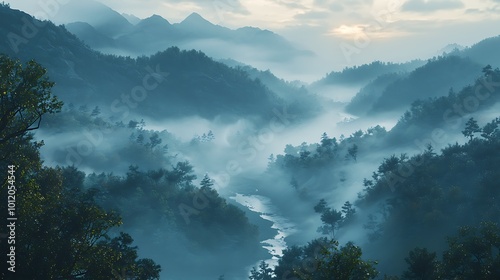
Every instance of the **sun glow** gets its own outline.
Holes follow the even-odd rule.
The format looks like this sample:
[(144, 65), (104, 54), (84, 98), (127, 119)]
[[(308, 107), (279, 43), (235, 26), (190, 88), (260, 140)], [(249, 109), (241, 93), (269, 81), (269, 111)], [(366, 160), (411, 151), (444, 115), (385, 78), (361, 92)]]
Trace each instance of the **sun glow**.
[(333, 29), (330, 33), (331, 34), (335, 36), (346, 38), (349, 38), (358, 37), (364, 34), (366, 29), (367, 25), (349, 25), (351, 26), (345, 25), (340, 25), (342, 26)]

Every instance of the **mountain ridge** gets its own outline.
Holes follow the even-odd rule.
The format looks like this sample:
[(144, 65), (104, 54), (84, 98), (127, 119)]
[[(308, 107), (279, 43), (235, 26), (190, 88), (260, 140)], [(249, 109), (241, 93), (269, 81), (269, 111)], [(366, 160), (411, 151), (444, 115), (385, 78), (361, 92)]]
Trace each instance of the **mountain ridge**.
[[(267, 115), (272, 114), (274, 108), (280, 108), (287, 105), (287, 102), (268, 89), (259, 81), (250, 79), (244, 71), (231, 68), (212, 59), (199, 51), (183, 51), (178, 48), (173, 47), (149, 57), (142, 57), (137, 59), (102, 54), (86, 46), (75, 36), (62, 27), (47, 21), (37, 32), (36, 36), (19, 45), (17, 51), (5, 44), (0, 45), (0, 52), (24, 62), (34, 59), (48, 69), (48, 77), (56, 83), (54, 94), (67, 103), (89, 104), (89, 106), (101, 106), (105, 110), (127, 116), (134, 112), (159, 119), (194, 115), (209, 119), (221, 116), (228, 118), (237, 115), (265, 119)], [(22, 34), (23, 20), (28, 17), (39, 26), (43, 25), (26, 13), (0, 6), (0, 35), (15, 34)], [(131, 96), (131, 90), (143, 84), (145, 77), (152, 77), (157, 83), (146, 91), (146, 96), (151, 96), (134, 105), (122, 107), (113, 104), (117, 103), (123, 105), (122, 96)], [(161, 78), (162, 73), (168, 73), (168, 77)]]
[[(203, 51), (214, 58), (228, 58), (226, 53), (220, 49), (227, 48), (249, 48), (254, 56), (261, 59), (292, 59), (296, 57), (313, 55), (313, 51), (300, 49), (283, 37), (271, 31), (254, 27), (245, 27), (232, 29), (219, 25), (213, 24), (198, 13), (194, 12), (178, 23), (171, 23), (163, 17), (156, 15), (140, 20), (134, 25), (124, 16), (114, 12), (112, 19), (107, 21), (108, 25), (85, 20), (82, 15), (77, 16), (79, 22), (87, 22), (102, 34), (114, 40), (114, 44), (105, 45), (101, 43), (108, 40), (101, 38), (92, 38), (90, 33), (85, 33), (80, 28), (75, 28), (66, 20), (67, 29), (91, 47), (102, 52), (112, 54), (126, 54), (132, 56), (150, 55), (172, 46), (177, 46), (183, 48), (191, 48)], [(100, 9), (107, 11), (111, 8), (101, 4)], [(99, 45), (94, 42), (101, 42)], [(123, 24), (124, 20), (128, 23)], [(137, 17), (131, 18), (137, 20)]]

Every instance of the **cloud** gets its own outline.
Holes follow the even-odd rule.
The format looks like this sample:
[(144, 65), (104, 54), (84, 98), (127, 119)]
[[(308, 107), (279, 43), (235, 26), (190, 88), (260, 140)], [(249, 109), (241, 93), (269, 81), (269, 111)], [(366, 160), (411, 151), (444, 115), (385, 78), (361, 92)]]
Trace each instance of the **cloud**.
[[(341, 11), (345, 9), (344, 5), (343, 5), (337, 1), (327, 0), (314, 0), (314, 6), (317, 7), (322, 7), (331, 11)], [(353, 2), (352, 1), (349, 5), (353, 4)]]
[(367, 24), (363, 24), (347, 25), (344, 24), (331, 30), (328, 34), (337, 37), (344, 39), (361, 39), (365, 40), (390, 38), (404, 36), (409, 34), (403, 31), (398, 30), (395, 28), (381, 28), (377, 26)]
[(427, 0), (410, 0), (403, 4), (402, 9), (403, 11), (414, 12), (431, 12), (441, 10), (451, 10), (463, 8), (464, 4), (459, 0), (437, 0), (433, 1)]
[(342, 25), (338, 27), (333, 29), (331, 33), (338, 36), (343, 37), (347, 37), (356, 36), (362, 33), (364, 33), (364, 31), (367, 26), (368, 25), (364, 25), (358, 24), (360, 25)]
[(307, 12), (298, 14), (294, 16), (295, 19), (300, 20), (319, 20), (326, 19), (330, 17), (330, 13), (322, 11), (310, 11), (312, 12)]
[(249, 12), (242, 3), (238, 0), (213, 0), (209, 1), (205, 0), (171, 0), (169, 1), (162, 1), (165, 3), (169, 2), (170, 3), (180, 4), (189, 3), (196, 5), (204, 9), (222, 9), (226, 12), (245, 15), (249, 15)]
[(299, 3), (298, 2), (300, 1), (290, 0), (273, 0), (271, 1), (282, 6), (284, 6), (290, 9), (305, 9), (307, 8), (303, 5)]

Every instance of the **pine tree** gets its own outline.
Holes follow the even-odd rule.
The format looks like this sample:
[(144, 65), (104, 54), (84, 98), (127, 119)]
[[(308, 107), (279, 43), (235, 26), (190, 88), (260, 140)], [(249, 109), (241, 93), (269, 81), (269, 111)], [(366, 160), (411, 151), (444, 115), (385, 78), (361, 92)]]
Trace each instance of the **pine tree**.
[(465, 128), (462, 132), (465, 137), (469, 137), (470, 139), (471, 142), (473, 138), (475, 133), (481, 132), (481, 130), (477, 123), (477, 122), (474, 118), (470, 118), (467, 122)]

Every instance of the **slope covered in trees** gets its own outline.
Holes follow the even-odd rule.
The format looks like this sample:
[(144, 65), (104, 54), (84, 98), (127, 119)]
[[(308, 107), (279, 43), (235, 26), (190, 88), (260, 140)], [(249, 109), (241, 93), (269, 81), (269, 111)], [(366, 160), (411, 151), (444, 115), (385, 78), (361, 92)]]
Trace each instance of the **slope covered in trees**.
[[(405, 256), (415, 247), (425, 247), (440, 254), (446, 250), (445, 236), (451, 235), (460, 227), (466, 226), (477, 227), (482, 222), (500, 223), (500, 207), (498, 200), (500, 179), (498, 169), (500, 157), (500, 123), (495, 110), (499, 100), (500, 71), (488, 66), (483, 68), (483, 76), (472, 85), (464, 88), (457, 93), (452, 92), (447, 96), (415, 102), (410, 110), (404, 114), (395, 127), (389, 131), (379, 127), (353, 133), (350, 137), (331, 138), (324, 134), (320, 143), (286, 147), (285, 154), (274, 157), (268, 168), (268, 179), (263, 179), (261, 183), (288, 184), (298, 192), (303, 203), (312, 205), (319, 194), (338, 196), (352, 188), (352, 182), (361, 182), (351, 177), (356, 175), (357, 165), (370, 160), (376, 151), (386, 155), (370, 177), (363, 179), (364, 189), (358, 195), (358, 199), (354, 203), (354, 214), (347, 219), (351, 202), (346, 202), (345, 209), (335, 209), (323, 200), (313, 209), (321, 215), (322, 226), (318, 232), (333, 236), (337, 233), (344, 237), (353, 232), (366, 231), (366, 237), (371, 241), (361, 245), (369, 258), (379, 260), (378, 271), (390, 274), (402, 274)], [(416, 251), (411, 258), (434, 258), (430, 252)], [(455, 279), (449, 273), (457, 267), (439, 271), (445, 279)], [(394, 154), (394, 150), (411, 151), (412, 157), (406, 153)], [(450, 261), (456, 264), (460, 260), (450, 260), (443, 256), (443, 263)], [(460, 133), (463, 144), (454, 143)], [(494, 263), (497, 257), (495, 253), (487, 261)], [(474, 271), (475, 275), (485, 276), (487, 272)], [(436, 152), (433, 146), (443, 147), (441, 152)], [(329, 197), (330, 201), (338, 201), (338, 197)], [(451, 251), (457, 245), (450, 243)], [(477, 121), (474, 117), (480, 117), (482, 121)]]
[[(172, 47), (149, 57), (140, 57), (136, 59), (102, 54), (86, 47), (80, 40), (60, 26), (56, 26), (49, 21), (41, 22), (24, 13), (2, 5), (0, 9), (0, 35), (7, 39), (4, 44), (0, 44), (0, 52), (23, 61), (34, 59), (47, 68), (49, 74), (57, 85), (54, 89), (54, 94), (67, 103), (73, 102), (87, 104), (91, 106), (100, 105), (102, 109), (119, 117), (127, 116), (133, 113), (159, 118), (199, 115), (204, 118), (212, 119), (217, 116), (233, 117), (237, 116), (254, 116), (265, 118), (274, 110), (290, 104), (284, 99), (280, 98), (260, 82), (250, 78), (245, 71), (231, 68), (208, 57), (200, 51), (183, 51), (176, 47)], [(300, 106), (294, 106), (294, 113), (310, 115), (310, 111)]]
[(352, 99), (350, 104), (346, 108), (347, 112), (359, 115), (371, 115), (385, 113), (394, 111), (398, 112), (403, 112), (408, 108), (410, 104), (416, 100), (429, 98), (440, 97), (451, 88), (460, 89), (474, 82), (480, 75), (480, 70), (484, 66), (468, 58), (464, 58), (457, 56), (444, 56), (431, 59), (424, 65), (406, 74), (379, 76), (376, 80), (369, 84), (364, 88)]
[(415, 60), (410, 62), (401, 64), (395, 63), (387, 63), (379, 61), (376, 61), (369, 64), (364, 64), (360, 66), (348, 67), (339, 72), (332, 71), (326, 75), (326, 77), (312, 84), (311, 87), (333, 84), (345, 85), (354, 84), (365, 84), (377, 78), (378, 76), (393, 73), (400, 73), (411, 72), (416, 68), (422, 66), (425, 62), (419, 60)]
[[(71, 181), (65, 180), (64, 175), (67, 169), (44, 167), (40, 158), (39, 149), (43, 143), (33, 141), (33, 136), (29, 132), (38, 128), (43, 114), (54, 113), (60, 110), (62, 103), (52, 96), (50, 91), (53, 84), (45, 77), (46, 70), (34, 62), (30, 62), (24, 67), (17, 62), (1, 55), (0, 60), (1, 89), (0, 140), (0, 166), (9, 176), (2, 176), (1, 196), (9, 199), (9, 204), (1, 203), (0, 209), (4, 216), (3, 228), (9, 228), (8, 240), (0, 242), (0, 247), (3, 252), (9, 252), (9, 256), (2, 254), (3, 263), (8, 265), (10, 269), (1, 269), (2, 279), (109, 279), (116, 273), (125, 273), (133, 279), (158, 279), (161, 268), (150, 259), (138, 259), (137, 247), (131, 246), (133, 239), (127, 233), (111, 234), (111, 230), (121, 224), (121, 218), (113, 212), (104, 210), (96, 201), (94, 192), (79, 188), (78, 179)], [(16, 219), (7, 221), (7, 217)]]
[(365, 260), (362, 256), (362, 249), (350, 242), (340, 247), (338, 241), (325, 238), (314, 239), (305, 246), (294, 246), (285, 250), (283, 257), (279, 261), (279, 265), (272, 269), (263, 261), (258, 268), (253, 267), (249, 280), (295, 279), (308, 280), (354, 279), (358, 280), (379, 279), (390, 280), (443, 279), (447, 280), (458, 279), (498, 279), (500, 275), (500, 256), (499, 252), (500, 246), (500, 227), (498, 223), (484, 222), (477, 226), (464, 226), (459, 228), (457, 232), (446, 238), (446, 246), (440, 259), (436, 253), (425, 248), (417, 247), (410, 251), (404, 259), (406, 264), (405, 269), (399, 276), (383, 274), (377, 269), (378, 261)]
[[(48, 167), (43, 165), (39, 151), (44, 142), (35, 142), (30, 131), (39, 128), (42, 117), (46, 114), (59, 112), (63, 104), (50, 93), (53, 84), (45, 76), (46, 70), (35, 62), (30, 62), (23, 69), (20, 63), (3, 56), (0, 59), (0, 74), (2, 75), (0, 129), (1, 167), (11, 175), (2, 178), (2, 194), (17, 197), (13, 215), (17, 217), (15, 246), (16, 275), (3, 270), (3, 279), (37, 279), (41, 277), (45, 279), (108, 279), (125, 276), (131, 279), (159, 279), (160, 266), (150, 259), (139, 259), (136, 245), (132, 246), (133, 238), (148, 239), (153, 232), (158, 238), (155, 246), (170, 249), (174, 243), (183, 251), (197, 254), (208, 251), (229, 258), (227, 262), (218, 263), (217, 270), (228, 271), (236, 267), (243, 267), (260, 254), (257, 228), (250, 224), (244, 212), (221, 197), (213, 187), (212, 180), (205, 175), (199, 188), (194, 185), (193, 167), (187, 162), (175, 162), (172, 157), (172, 169), (157, 168), (149, 171), (140, 171), (137, 166), (131, 166), (125, 176), (118, 176), (111, 173), (91, 174), (87, 175), (73, 166), (65, 167)], [(64, 130), (69, 127), (79, 130), (83, 123), (91, 128), (135, 131), (139, 134), (130, 141), (128, 151), (132, 148), (143, 157), (135, 158), (139, 162), (159, 165), (166, 152), (158, 132), (144, 131), (138, 122), (130, 122), (127, 127), (119, 123), (112, 126), (99, 117), (99, 109), (95, 108), (90, 115), (66, 110), (66, 118), (49, 117), (45, 130)], [(0, 246), (6, 253), (10, 247), (7, 242), (1, 242)], [(132, 234), (121, 233), (117, 227), (121, 226)], [(236, 248), (247, 253), (243, 256), (234, 253)], [(7, 204), (1, 204), (2, 212), (7, 213)], [(89, 166), (98, 170), (99, 164)], [(171, 254), (179, 252), (172, 248)], [(139, 141), (141, 135), (145, 141)]]

